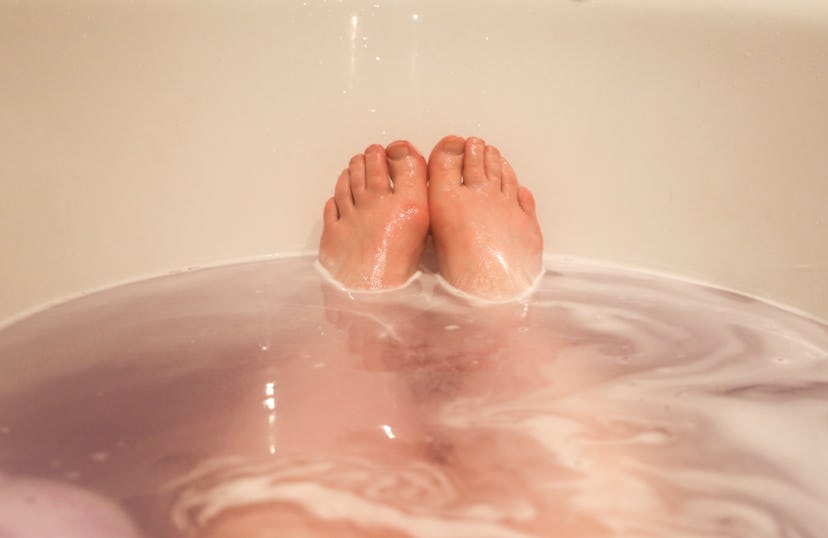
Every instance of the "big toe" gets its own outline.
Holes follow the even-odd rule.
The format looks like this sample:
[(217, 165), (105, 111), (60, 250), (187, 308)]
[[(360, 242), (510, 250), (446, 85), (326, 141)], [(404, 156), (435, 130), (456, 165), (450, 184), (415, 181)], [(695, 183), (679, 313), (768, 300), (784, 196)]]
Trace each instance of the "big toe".
[(428, 161), (429, 184), (431, 189), (444, 190), (459, 187), (462, 179), (465, 139), (453, 135), (449, 135), (440, 140), (432, 151)]
[(424, 158), (410, 142), (404, 141), (397, 141), (387, 145), (386, 152), (390, 174), (393, 184), (394, 192), (418, 198), (425, 195), (427, 172), (427, 166)]

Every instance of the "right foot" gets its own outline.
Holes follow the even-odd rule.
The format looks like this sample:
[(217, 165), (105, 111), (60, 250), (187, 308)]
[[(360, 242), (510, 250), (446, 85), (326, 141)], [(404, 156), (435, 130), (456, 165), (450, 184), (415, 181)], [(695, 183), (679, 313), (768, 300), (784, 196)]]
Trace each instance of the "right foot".
[(336, 183), (335, 194), (325, 205), (323, 231), (320, 244), (319, 261), (332, 277), (347, 288), (358, 290), (377, 290), (402, 286), (417, 270), (427, 236), (429, 224), (425, 160), (408, 141), (396, 141), (385, 149), (378, 145), (372, 145), (362, 154), (355, 155)]
[(542, 271), (542, 236), (535, 212), (535, 204), (531, 191), (519, 185), (514, 170), (495, 147), (487, 145), (479, 138), (464, 139), (456, 136), (447, 136), (437, 143), (429, 159), (429, 198), (431, 230), (441, 274), (453, 286), (466, 293), (489, 300), (508, 300), (519, 296), (529, 288)]

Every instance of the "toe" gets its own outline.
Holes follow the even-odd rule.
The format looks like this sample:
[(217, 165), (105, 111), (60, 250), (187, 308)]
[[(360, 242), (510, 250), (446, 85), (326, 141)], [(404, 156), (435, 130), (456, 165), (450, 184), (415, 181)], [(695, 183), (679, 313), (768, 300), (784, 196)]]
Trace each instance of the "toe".
[(386, 154), (388, 158), (388, 165), (393, 183), (394, 192), (417, 197), (425, 196), (426, 182), (427, 173), (425, 160), (412, 144), (406, 141), (397, 141), (390, 144), (386, 149)]
[(497, 147), (487, 145), (485, 148), (485, 168), (486, 176), (489, 182), (498, 189), (500, 189), (502, 184), (502, 157)]
[(535, 217), (535, 200), (533, 195), (530, 190), (525, 187), (521, 186), (518, 189), (517, 198), (518, 196), (518, 202), (522, 210), (531, 217)]
[(474, 187), (486, 184), (487, 180), (485, 165), (485, 142), (481, 139), (475, 137), (471, 137), (466, 141), (464, 162), (463, 169), (463, 184)]
[(516, 199), (518, 192), (518, 182), (516, 174), (509, 162), (504, 159), (501, 159), (501, 189), (504, 194), (511, 199)]
[(351, 193), (354, 198), (354, 205), (359, 204), (360, 199), (365, 196), (365, 156), (361, 153), (351, 157), (351, 161), (348, 165), (348, 174), (351, 179)]
[(351, 189), (350, 171), (346, 168), (341, 174), (336, 184), (334, 197), (339, 217), (349, 213), (354, 208), (354, 201)]
[(428, 169), (429, 185), (431, 189), (442, 190), (447, 190), (461, 186), (465, 140), (461, 137), (450, 135), (439, 141), (432, 151), (428, 163)]
[(362, 154), (357, 154), (350, 160), (349, 167), (350, 187), (355, 204), (358, 204), (365, 194), (366, 190), (366, 173), (365, 156)]
[(392, 192), (389, 180), (389, 174), (386, 155), (383, 147), (375, 144), (368, 147), (365, 152), (366, 176), (366, 185), (369, 192), (380, 194), (384, 194)]
[(325, 225), (329, 225), (338, 221), (339, 219), (339, 214), (337, 206), (337, 203), (334, 198), (330, 198), (326, 203), (323, 210), (323, 221)]

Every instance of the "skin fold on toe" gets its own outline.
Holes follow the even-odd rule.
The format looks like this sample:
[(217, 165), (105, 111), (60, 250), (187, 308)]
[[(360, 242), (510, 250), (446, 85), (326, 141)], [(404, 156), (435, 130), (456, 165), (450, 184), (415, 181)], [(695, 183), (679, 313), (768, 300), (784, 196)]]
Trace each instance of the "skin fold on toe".
[(428, 164), (429, 174), (428, 193), (432, 235), (441, 274), (450, 284), (464, 292), (488, 300), (509, 300), (524, 293), (542, 271), (542, 235), (535, 211), (535, 204), (531, 192), (519, 184), (514, 170), (495, 147), (476, 137), (466, 139), (456, 136), (448, 136), (439, 141), (431, 153)]
[(323, 218), (323, 230), (320, 244), (319, 261), (335, 280), (347, 288), (357, 290), (382, 290), (401, 286), (417, 271), (429, 229), (429, 213), (427, 191), (427, 166), (424, 158), (410, 142), (396, 141), (384, 148), (379, 145), (371, 145), (363, 153), (355, 155), (340, 175), (335, 185), (334, 196), (325, 203)]

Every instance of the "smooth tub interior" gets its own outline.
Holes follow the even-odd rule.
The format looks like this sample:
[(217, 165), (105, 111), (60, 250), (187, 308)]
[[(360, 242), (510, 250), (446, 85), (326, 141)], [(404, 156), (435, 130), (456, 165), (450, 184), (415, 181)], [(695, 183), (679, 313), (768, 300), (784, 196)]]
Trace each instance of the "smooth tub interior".
[(279, 252), (314, 250), (321, 228), (321, 207), (350, 156), (369, 144), (407, 137), (426, 154), (444, 134), (478, 135), (499, 146), (537, 197), (548, 254), (591, 258), (665, 271), (770, 299), (822, 318), (828, 317), (828, 242), (825, 237), (828, 190), (828, 75), (828, 13), (823, 2), (671, 2), (661, 6), (642, 1), (403, 2), (295, 1), (286, 2), (6, 3), (0, 8), (0, 219), (0, 320), (9, 320), (57, 299), (150, 274)]

